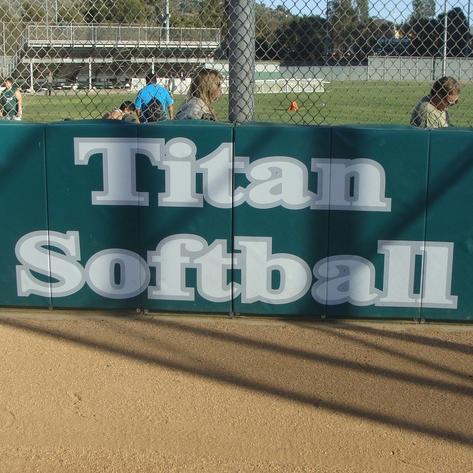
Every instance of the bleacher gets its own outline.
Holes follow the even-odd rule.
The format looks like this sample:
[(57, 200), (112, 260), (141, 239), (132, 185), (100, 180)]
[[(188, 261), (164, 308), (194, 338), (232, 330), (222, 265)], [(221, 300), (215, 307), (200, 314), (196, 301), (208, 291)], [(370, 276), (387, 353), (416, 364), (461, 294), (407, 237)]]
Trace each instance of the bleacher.
[(13, 76), (21, 83), (23, 88), (33, 90), (37, 89), (37, 82), (45, 79), (45, 71), (53, 69), (56, 82), (80, 76), (90, 89), (97, 80), (97, 76), (102, 81), (126, 82), (126, 78), (145, 74), (145, 71), (164, 68), (167, 75), (169, 70), (179, 70), (183, 65), (204, 64), (209, 60), (220, 45), (220, 30), (215, 28), (171, 28), (134, 25), (87, 24), (50, 25), (40, 24), (28, 24), (23, 30), (12, 50), (14, 54), (0, 58), (0, 65), (3, 76)]

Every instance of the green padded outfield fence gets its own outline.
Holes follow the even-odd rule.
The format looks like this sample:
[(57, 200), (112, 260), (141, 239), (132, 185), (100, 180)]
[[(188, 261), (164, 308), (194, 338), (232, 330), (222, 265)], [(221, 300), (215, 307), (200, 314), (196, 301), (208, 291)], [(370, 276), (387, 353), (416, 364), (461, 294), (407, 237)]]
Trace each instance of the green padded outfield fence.
[(362, 318), (467, 321), (473, 318), (473, 212), (473, 133), (470, 129), (422, 130), (403, 127), (359, 126), (331, 127), (254, 124), (239, 125), (195, 122), (138, 125), (114, 121), (82, 121), (47, 124), (0, 123), (1, 218), (0, 255), (0, 306), (96, 309), (136, 309), (152, 311), (274, 315), (290, 317)]

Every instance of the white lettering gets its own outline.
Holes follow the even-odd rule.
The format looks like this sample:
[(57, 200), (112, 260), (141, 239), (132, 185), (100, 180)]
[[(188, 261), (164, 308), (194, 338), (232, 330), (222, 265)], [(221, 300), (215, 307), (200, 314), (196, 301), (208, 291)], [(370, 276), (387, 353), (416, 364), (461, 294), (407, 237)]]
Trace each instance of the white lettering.
[[(163, 171), (165, 176), (165, 191), (158, 193), (158, 205), (164, 207), (203, 207), (204, 201), (217, 208), (231, 208), (246, 202), (254, 208), (265, 209), (281, 206), (290, 209), (323, 209), (390, 212), (392, 199), (385, 197), (385, 172), (380, 164), (370, 159), (311, 159), (311, 171), (317, 174), (317, 193), (312, 192), (308, 186), (308, 170), (302, 162), (292, 157), (274, 156), (257, 159), (250, 164), (249, 157), (233, 156), (233, 143), (223, 143), (205, 157), (197, 160), (197, 149), (194, 141), (181, 137), (170, 140), (164, 145), (164, 139), (130, 138), (75, 138), (75, 165), (87, 165), (94, 154), (102, 156), (103, 176), (103, 191), (92, 191), (92, 205), (122, 205), (149, 206), (149, 192), (137, 192), (136, 154), (144, 154), (152, 165)], [(245, 174), (250, 184), (245, 188), (240, 186), (233, 190), (233, 176), (238, 173)], [(198, 175), (202, 175), (203, 194), (196, 191)]]
[(422, 296), (421, 302), (423, 307), (432, 308), (446, 308), (457, 309), (458, 297), (451, 294), (453, 256), (454, 244), (450, 242), (426, 242), (423, 244), (424, 258), (423, 273)]
[(379, 296), (379, 292), (375, 287), (375, 269), (372, 263), (364, 258), (358, 256), (348, 255), (337, 255), (322, 259), (313, 267), (313, 274), (318, 280), (313, 286), (311, 292), (313, 298), (318, 302), (322, 304), (335, 305), (337, 304), (348, 303), (358, 306), (365, 306), (373, 304)]
[(308, 190), (308, 175), (307, 168), (299, 161), (292, 158), (275, 156), (256, 160), (248, 167), (247, 174), (250, 184), (246, 189), (248, 203), (253, 207), (264, 209), (276, 207), (280, 205), (289, 209), (298, 209), (307, 207), (311, 200), (312, 195)]
[(380, 306), (415, 307), (420, 307), (421, 301), (420, 295), (414, 293), (415, 256), (421, 254), (421, 246), (424, 242), (410, 241), (378, 241), (378, 253), (384, 254), (385, 263), (384, 266), (383, 293), (375, 305)]
[(96, 253), (93, 257), (89, 259), (85, 268), (86, 277), (88, 284), (93, 291), (102, 296), (113, 299), (125, 299), (137, 296), (147, 288), (150, 280), (150, 273), (145, 260), (135, 253), (131, 251), (122, 249), (110, 249)]
[(216, 240), (213, 244), (203, 251), (201, 256), (193, 257), (193, 263), (197, 268), (197, 289), (199, 294), (204, 298), (213, 302), (224, 302), (229, 301), (240, 294), (239, 284), (231, 282), (231, 274), (228, 273), (232, 268), (232, 255), (227, 253), (226, 249), (227, 245), (226, 240)]
[[(27, 296), (33, 294), (45, 297), (63, 297), (73, 294), (82, 288), (85, 281), (82, 267), (78, 262), (80, 258), (79, 232), (70, 231), (64, 234), (58, 232), (38, 231), (26, 234), (16, 244), (15, 251), (17, 258), (21, 264), (16, 267), (17, 285), (17, 292), (19, 296)], [(51, 279), (50, 282), (41, 280), (33, 275), (32, 271)], [(61, 253), (47, 248), (56, 247)]]
[(154, 252), (148, 252), (148, 265), (156, 269), (156, 285), (148, 287), (148, 296), (150, 299), (173, 300), (193, 301), (195, 297), (194, 289), (186, 286), (186, 269), (194, 267), (194, 264), (191, 258), (192, 254), (198, 254), (208, 247), (205, 240), (199, 236), (187, 234), (178, 234), (166, 238), (160, 242)]
[(196, 177), (197, 173), (196, 152), (196, 145), (191, 141), (184, 138), (175, 138), (168, 142), (165, 149), (165, 158), (159, 163), (158, 167), (165, 171), (165, 192), (158, 194), (158, 205), (169, 207), (203, 207), (203, 198), (202, 194), (197, 194), (196, 189)]
[[(228, 240), (216, 240), (209, 245), (201, 236), (190, 234), (172, 235), (160, 241), (155, 250), (148, 252), (147, 262), (136, 253), (125, 249), (107, 249), (92, 255), (83, 269), (80, 263), (79, 233), (72, 231), (66, 233), (37, 231), (25, 235), (17, 241), (15, 252), (20, 264), (16, 267), (18, 296), (25, 297), (33, 294), (45, 297), (63, 297), (76, 293), (87, 282), (91, 289), (103, 297), (114, 299), (125, 299), (137, 296), (147, 288), (149, 299), (184, 301), (195, 301), (195, 288), (201, 297), (212, 302), (227, 302), (241, 295), (242, 303), (264, 302), (270, 304), (282, 304), (294, 302), (304, 296), (310, 288), (312, 277), (308, 264), (297, 256), (286, 253), (272, 253), (272, 238), (235, 236), (234, 242), (235, 254), (227, 251)], [(383, 292), (375, 287), (375, 269), (371, 261), (356, 255), (337, 255), (324, 258), (314, 265), (313, 272), (316, 280), (311, 289), (312, 298), (320, 304), (334, 305), (348, 303), (358, 306), (422, 307), (456, 309), (458, 300), (451, 292), (454, 244), (449, 242), (395, 241), (378, 241), (378, 252), (384, 255)], [(241, 272), (241, 284), (234, 282), (232, 270)], [(190, 284), (188, 269), (194, 271), (195, 283)], [(155, 272), (155, 284), (150, 286), (152, 268)], [(419, 289), (415, 292), (417, 273)]]
[(158, 139), (140, 139), (139, 145), (137, 139), (123, 138), (74, 138), (75, 165), (87, 165), (92, 155), (97, 154), (102, 155), (103, 177), (103, 191), (92, 191), (92, 205), (117, 205), (148, 206), (149, 202), (148, 192), (137, 192), (136, 173), (136, 153), (145, 154), (153, 166), (157, 165), (161, 152), (161, 148), (164, 140)]
[[(235, 248), (242, 253), (236, 255), (236, 269), (241, 269), (241, 299), (243, 303), (250, 303), (259, 301), (274, 304), (283, 304), (292, 302), (303, 296), (310, 289), (311, 278), (310, 269), (304, 261), (296, 256), (282, 253), (272, 255), (272, 239), (261, 237), (235, 237)], [(272, 288), (273, 272), (279, 276), (278, 288)]]
[[(322, 209), (329, 208), (335, 210), (386, 211), (391, 212), (391, 199), (385, 197), (385, 183), (386, 179), (383, 167), (375, 161), (370, 159), (312, 159), (311, 170), (318, 173), (318, 192), (312, 202), (311, 208), (318, 208)], [(326, 196), (329, 191), (329, 197)]]

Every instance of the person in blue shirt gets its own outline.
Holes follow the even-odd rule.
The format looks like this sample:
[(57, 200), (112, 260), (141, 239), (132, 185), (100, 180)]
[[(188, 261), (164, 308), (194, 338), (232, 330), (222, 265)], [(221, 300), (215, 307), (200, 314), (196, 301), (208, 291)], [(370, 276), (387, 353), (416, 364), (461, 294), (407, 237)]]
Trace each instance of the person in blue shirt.
[(159, 121), (174, 118), (174, 102), (167, 89), (157, 84), (157, 79), (156, 75), (152, 73), (147, 75), (146, 79), (147, 85), (139, 91), (134, 103), (140, 122), (142, 123)]

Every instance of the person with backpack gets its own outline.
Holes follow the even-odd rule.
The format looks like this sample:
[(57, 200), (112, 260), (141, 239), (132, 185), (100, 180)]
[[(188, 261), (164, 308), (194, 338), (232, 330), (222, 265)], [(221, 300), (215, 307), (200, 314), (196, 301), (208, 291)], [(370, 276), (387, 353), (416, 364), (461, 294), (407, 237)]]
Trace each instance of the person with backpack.
[(134, 103), (139, 119), (141, 123), (153, 122), (170, 119), (174, 119), (174, 102), (167, 89), (157, 84), (157, 78), (155, 74), (151, 73), (146, 78), (147, 85), (139, 91)]

